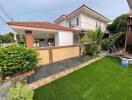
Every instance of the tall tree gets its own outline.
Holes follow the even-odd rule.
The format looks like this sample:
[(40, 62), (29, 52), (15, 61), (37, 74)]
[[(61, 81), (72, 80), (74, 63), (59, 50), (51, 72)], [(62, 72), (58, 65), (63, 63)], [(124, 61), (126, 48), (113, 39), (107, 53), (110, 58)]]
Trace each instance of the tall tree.
[(128, 15), (126, 14), (124, 14), (120, 16), (115, 19), (112, 24), (107, 27), (107, 28), (109, 31), (109, 32), (114, 34), (117, 33), (122, 32), (126, 32), (127, 30), (127, 23)]

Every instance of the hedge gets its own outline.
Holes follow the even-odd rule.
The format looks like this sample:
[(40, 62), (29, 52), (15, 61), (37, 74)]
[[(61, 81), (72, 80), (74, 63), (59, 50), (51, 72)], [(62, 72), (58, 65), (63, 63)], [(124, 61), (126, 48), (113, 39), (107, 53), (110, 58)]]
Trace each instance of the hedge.
[(11, 46), (7, 47), (0, 47), (0, 74), (4, 75), (2, 76), (8, 75), (12, 75), (21, 73), (29, 71), (36, 67), (38, 62), (38, 55), (36, 51), (35, 53), (35, 50), (20, 46)]

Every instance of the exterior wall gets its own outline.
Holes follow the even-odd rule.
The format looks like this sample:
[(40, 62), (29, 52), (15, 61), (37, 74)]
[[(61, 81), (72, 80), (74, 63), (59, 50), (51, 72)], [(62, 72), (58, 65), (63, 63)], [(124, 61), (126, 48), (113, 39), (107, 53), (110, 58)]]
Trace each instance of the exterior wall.
[(47, 48), (39, 49), (36, 51), (38, 52), (40, 56), (39, 55), (40, 60), (39, 63), (40, 65), (44, 65), (56, 62), (67, 59), (80, 56), (80, 47), (78, 45), (74, 45), (72, 46), (68, 46), (54, 47)]
[(59, 24), (59, 25), (67, 27), (69, 27), (69, 25), (68, 21), (65, 20), (60, 23)]
[(132, 46), (132, 30), (129, 34), (128, 32), (128, 44), (131, 44)]
[[(70, 21), (73, 27), (71, 28), (76, 29), (78, 29), (76, 30), (82, 29), (80, 22), (81, 24), (81, 15), (80, 14), (76, 16), (71, 19), (68, 20), (68, 25), (70, 29), (70, 27), (69, 23)], [(77, 27), (77, 17), (79, 20), (79, 25)]]
[(81, 27), (85, 30), (89, 29), (94, 30), (96, 29), (96, 20), (93, 18), (89, 16), (84, 15), (86, 14), (81, 14)]
[[(95, 18), (82, 13), (80, 13), (80, 14), (76, 16), (71, 19), (67, 20), (68, 21), (65, 20), (57, 24), (67, 27), (69, 27), (69, 23), (70, 21), (72, 25), (76, 27), (72, 27), (73, 29), (77, 29), (80, 30), (78, 29), (89, 30), (87, 29), (93, 30), (97, 29), (96, 24), (100, 25), (100, 26), (103, 32), (104, 30), (105, 32), (107, 25), (108, 24)], [(79, 26), (77, 26), (77, 17), (79, 20)]]
[[(70, 28), (69, 22), (71, 22), (72, 26), (75, 26), (71, 28), (76, 29), (81, 29), (80, 22), (80, 18), (81, 20), (80, 16), (81, 18), (80, 14), (71, 19), (62, 21), (63, 22), (58, 23), (58, 24), (63, 26), (66, 27)], [(79, 25), (77, 27), (77, 17), (79, 20)]]
[(49, 56), (49, 50), (41, 50), (36, 52), (40, 53), (39, 54), (40, 61), (39, 62), (40, 65), (45, 65), (50, 63)]
[(128, 28), (127, 39), (126, 43), (127, 41), (127, 45), (132, 45), (132, 31), (130, 27)]
[(75, 57), (79, 56), (80, 53), (79, 48), (80, 47), (70, 47), (66, 48), (54, 49), (53, 50), (53, 62), (61, 61), (62, 60)]
[(55, 40), (59, 42), (58, 45), (60, 46), (73, 45), (73, 33), (71, 32), (59, 32), (57, 36), (57, 39), (59, 39), (59, 40)]
[[(91, 30), (96, 30), (97, 28), (96, 26), (98, 25), (99, 26), (101, 27), (102, 31), (105, 31), (106, 30), (106, 26), (108, 25), (105, 23), (97, 19), (94, 18), (86, 15), (88, 15), (82, 14), (80, 15), (81, 16), (80, 18), (81, 18), (80, 20), (82, 21), (80, 23), (81, 23), (81, 28), (83, 28), (84, 30), (91, 29)], [(98, 24), (96, 25), (96, 24)]]

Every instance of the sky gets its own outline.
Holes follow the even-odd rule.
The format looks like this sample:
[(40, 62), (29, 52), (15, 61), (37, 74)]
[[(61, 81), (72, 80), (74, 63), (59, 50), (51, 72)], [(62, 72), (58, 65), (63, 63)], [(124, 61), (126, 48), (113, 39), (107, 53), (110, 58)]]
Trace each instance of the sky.
[[(127, 3), (127, 0), (0, 0), (0, 5), (3, 6), (3, 7), (14, 20), (15, 21), (46, 21), (51, 22), (55, 21), (58, 17), (64, 14), (68, 14), (74, 10), (78, 8), (82, 5), (84, 4), (89, 7), (97, 11), (98, 12), (111, 20), (115, 19), (118, 16), (125, 13), (129, 12), (129, 7)], [(9, 21), (9, 18), (3, 13), (1, 9), (0, 10), (0, 34), (9, 33), (7, 32), (12, 31), (9, 27), (9, 26), (5, 24), (5, 21)], [(3, 21), (2, 19), (3, 17)]]

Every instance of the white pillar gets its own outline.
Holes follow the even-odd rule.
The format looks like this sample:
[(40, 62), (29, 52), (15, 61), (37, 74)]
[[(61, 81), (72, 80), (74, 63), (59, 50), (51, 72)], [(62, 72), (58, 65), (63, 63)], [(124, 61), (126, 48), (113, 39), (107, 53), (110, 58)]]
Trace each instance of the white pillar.
[(18, 33), (14, 32), (13, 31), (14, 37), (15, 44), (17, 44), (17, 38), (16, 34)]

